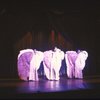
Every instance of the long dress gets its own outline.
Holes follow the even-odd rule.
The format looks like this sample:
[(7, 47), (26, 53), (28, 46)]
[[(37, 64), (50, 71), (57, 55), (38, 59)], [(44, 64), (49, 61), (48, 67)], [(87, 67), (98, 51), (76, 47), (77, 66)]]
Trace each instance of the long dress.
[(51, 63), (54, 73), (53, 71), (54, 75), (54, 80), (59, 80), (60, 78), (60, 69), (62, 65), (62, 61), (64, 58), (64, 52), (57, 48), (54, 52), (53, 54), (52, 63), (52, 65)]
[(25, 50), (20, 50), (20, 51), (17, 58), (17, 67), (18, 75), (21, 80), (23, 80), (27, 81), (29, 77), (30, 63), (31, 60), (33, 55), (33, 50), (31, 49), (23, 49)]
[(29, 78), (29, 80), (36, 81), (40, 80), (39, 79), (38, 74), (38, 70), (40, 67), (40, 65), (43, 60), (43, 52), (35, 50), (37, 51), (33, 52), (32, 61), (31, 59), (30, 65)]
[(45, 51), (44, 54), (43, 64), (44, 70), (44, 74), (48, 80), (52, 80), (54, 77), (53, 73), (52, 72), (52, 68), (51, 63), (53, 55), (53, 51), (51, 50), (47, 50), (49, 51)]
[(75, 63), (75, 78), (83, 78), (83, 74), (82, 71), (84, 68), (86, 64), (87, 56), (88, 58), (88, 53), (85, 51), (81, 51), (80, 54), (79, 52), (76, 60)]
[(44, 61), (43, 59), (44, 71), (45, 75), (48, 80), (59, 80), (60, 79), (59, 75), (59, 71), (61, 67), (62, 61), (64, 58), (64, 52), (59, 49), (54, 50), (56, 51), (49, 50), (44, 52)]
[(75, 61), (77, 57), (77, 52), (75, 51), (66, 51), (65, 56), (66, 68), (67, 66), (66, 70), (67, 68), (67, 77), (70, 78), (74, 78), (75, 76)]

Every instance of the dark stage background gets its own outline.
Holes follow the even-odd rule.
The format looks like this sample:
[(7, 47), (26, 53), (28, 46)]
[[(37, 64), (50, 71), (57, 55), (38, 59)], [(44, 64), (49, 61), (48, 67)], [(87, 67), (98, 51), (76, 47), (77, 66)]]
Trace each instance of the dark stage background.
[[(53, 49), (54, 46), (57, 46), (64, 51), (71, 50), (83, 49), (87, 51), (89, 55), (86, 65), (85, 69), (83, 70), (84, 74), (84, 76), (91, 76), (100, 75), (99, 47), (100, 19), (100, 2), (96, 0), (83, 0), (55, 1), (47, 1), (39, 0), (41, 1), (36, 0), (26, 1), (28, 2), (14, 0), (10, 1), (8, 1), (10, 0), (1, 2), (0, 0), (0, 78), (17, 78), (17, 57), (19, 50), (27, 48), (37, 49), (43, 51), (50, 49)], [(64, 66), (62, 66), (62, 73), (64, 69)]]

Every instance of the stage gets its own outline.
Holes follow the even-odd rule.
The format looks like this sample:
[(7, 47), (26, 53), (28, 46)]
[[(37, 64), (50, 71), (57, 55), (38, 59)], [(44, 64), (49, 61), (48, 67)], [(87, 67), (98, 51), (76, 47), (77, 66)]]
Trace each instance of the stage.
[(12, 98), (21, 99), (25, 98), (24, 99), (36, 98), (34, 99), (59, 99), (74, 98), (72, 99), (79, 98), (100, 98), (100, 77), (98, 76), (85, 77), (84, 79), (69, 79), (65, 76), (61, 76), (60, 80), (58, 81), (52, 81), (48, 80), (44, 77), (39, 77), (40, 80), (38, 81), (24, 81), (17, 79), (1, 79), (0, 82), (0, 99), (6, 98), (7, 99)]

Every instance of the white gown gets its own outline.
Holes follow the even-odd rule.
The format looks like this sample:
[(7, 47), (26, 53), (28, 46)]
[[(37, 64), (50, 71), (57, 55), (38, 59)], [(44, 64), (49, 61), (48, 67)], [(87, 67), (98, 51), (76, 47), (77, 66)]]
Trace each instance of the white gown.
[(37, 72), (40, 67), (40, 65), (43, 60), (43, 52), (39, 51), (35, 51), (34, 53), (33, 51), (32, 61), (31, 59), (30, 66), (29, 79), (29, 80), (38, 81), (39, 80), (38, 76), (38, 72)]
[(47, 50), (49, 51), (45, 51), (44, 54), (43, 64), (44, 70), (44, 74), (48, 80), (52, 80), (54, 76), (53, 76), (51, 63), (53, 55), (53, 51), (51, 50)]
[(83, 75), (82, 70), (84, 69), (88, 55), (89, 54), (85, 51), (81, 51), (80, 54), (79, 52), (77, 58), (75, 62), (75, 78), (83, 78)]
[(54, 52), (53, 54), (52, 63), (51, 61), (52, 65), (51, 63), (54, 73), (55, 77), (54, 75), (54, 80), (59, 80), (60, 78), (60, 71), (59, 73), (62, 63), (63, 58), (64, 60), (64, 52), (57, 48)]
[(75, 51), (66, 51), (65, 55), (65, 59), (67, 70), (67, 74), (68, 78), (74, 78), (75, 76), (75, 61), (77, 57), (77, 52)]
[(17, 58), (17, 65), (18, 75), (21, 80), (23, 80), (27, 81), (29, 76), (30, 64), (30, 62), (32, 58), (33, 54), (33, 50), (31, 49), (23, 49), (25, 50), (20, 50), (20, 51)]
[(59, 72), (61, 67), (62, 61), (64, 58), (64, 52), (59, 49), (56, 49), (55, 52), (51, 50), (47, 51), (44, 52), (44, 58), (43, 62), (44, 68), (44, 72), (48, 80), (59, 80)]

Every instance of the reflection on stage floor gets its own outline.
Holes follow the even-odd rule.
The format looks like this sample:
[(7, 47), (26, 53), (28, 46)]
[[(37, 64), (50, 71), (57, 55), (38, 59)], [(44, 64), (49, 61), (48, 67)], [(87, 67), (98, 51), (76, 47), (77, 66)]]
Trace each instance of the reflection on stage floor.
[(38, 81), (23, 81), (16, 79), (6, 79), (6, 80), (4, 79), (0, 80), (0, 97), (3, 98), (93, 98), (97, 97), (95, 98), (100, 98), (100, 77), (96, 78), (97, 77), (92, 78), (76, 79), (69, 79), (64, 76), (62, 76), (59, 81), (52, 81), (48, 80), (43, 77)]

